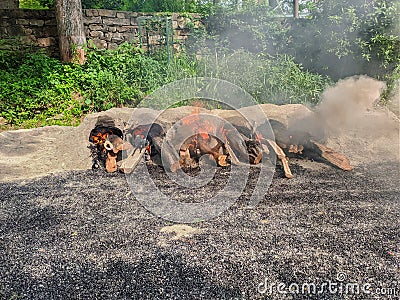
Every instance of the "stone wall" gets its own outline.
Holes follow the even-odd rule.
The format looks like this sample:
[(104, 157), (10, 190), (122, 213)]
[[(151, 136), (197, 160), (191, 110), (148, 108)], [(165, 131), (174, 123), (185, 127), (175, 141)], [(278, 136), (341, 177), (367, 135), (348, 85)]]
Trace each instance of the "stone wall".
[[(18, 48), (31, 47), (46, 48), (50, 54), (58, 53), (57, 28), (55, 16), (55, 12), (48, 10), (31, 10), (13, 9), (9, 10), (0, 10), (0, 39), (6, 39), (4, 43), (0, 43), (0, 48)], [(6, 40), (11, 39), (10, 41)]]
[[(57, 56), (58, 52), (58, 41), (55, 14), (54, 10), (33, 10), (11, 9), (0, 9), (0, 40), (5, 38), (6, 42), (0, 43), (0, 48), (11, 48), (28, 46), (38, 48), (44, 48), (51, 55)], [(148, 17), (158, 17), (162, 19), (166, 15), (158, 14), (148, 14), (133, 12), (93, 9), (83, 10), (85, 31), (87, 40), (91, 40), (96, 47), (102, 49), (113, 49), (124, 42), (139, 42), (139, 29), (138, 22)], [(173, 45), (177, 51), (189, 35), (190, 29), (198, 27), (201, 23), (199, 15), (193, 14), (185, 17), (179, 14), (170, 14), (173, 30)], [(156, 44), (157, 37), (148, 40)]]
[(0, 3), (0, 9), (15, 9), (19, 7), (19, 0), (1, 0)]

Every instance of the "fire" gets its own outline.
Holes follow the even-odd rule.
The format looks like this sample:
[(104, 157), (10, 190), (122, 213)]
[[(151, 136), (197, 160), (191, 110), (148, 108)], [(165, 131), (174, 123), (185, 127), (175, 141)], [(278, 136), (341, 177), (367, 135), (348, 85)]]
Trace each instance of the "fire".
[(194, 135), (194, 140), (195, 140), (199, 137), (203, 139), (203, 140), (207, 140), (211, 137), (210, 136), (209, 134), (215, 132), (216, 128), (216, 126), (209, 120), (203, 117), (200, 113), (201, 103), (196, 103), (194, 108), (190, 115), (182, 119), (182, 123), (183, 125), (191, 127)]
[(95, 145), (100, 144), (104, 144), (109, 134), (107, 133), (103, 133), (99, 132), (99, 133), (96, 134), (98, 135), (94, 135), (90, 136), (90, 138), (93, 142)]
[(100, 126), (96, 126), (90, 133), (89, 137), (89, 141), (94, 144), (96, 145), (100, 145), (100, 146), (104, 144), (110, 135), (116, 135), (120, 137), (122, 137), (122, 131), (119, 129), (114, 127)]

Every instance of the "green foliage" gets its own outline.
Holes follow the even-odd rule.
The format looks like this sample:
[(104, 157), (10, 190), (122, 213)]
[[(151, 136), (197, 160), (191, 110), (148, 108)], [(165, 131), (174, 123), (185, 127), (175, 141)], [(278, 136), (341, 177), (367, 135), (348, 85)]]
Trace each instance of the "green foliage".
[[(79, 106), (79, 100), (71, 96), (75, 86), (74, 73), (54, 59), (50, 58), (41, 53), (33, 54), (27, 53), (23, 54), (6, 51), (2, 51), (0, 57), (0, 115), (8, 120), (11, 124), (20, 125), (25, 122), (29, 122), (24, 125), (29, 126), (43, 124), (74, 124), (80, 113), (77, 109)], [(14, 63), (10, 64), (13, 59)]]
[(243, 2), (242, 10), (229, 6), (223, 6), (217, 7), (214, 13), (205, 19), (205, 27), (196, 30), (189, 38), (187, 49), (190, 53), (205, 55), (216, 53), (230, 53), (237, 50), (243, 49), (258, 55), (270, 56), (285, 55), (295, 58), (296, 62), (303, 66), (304, 70), (330, 77), (335, 80), (358, 74), (366, 74), (378, 79), (387, 81), (389, 95), (394, 86), (394, 80), (389, 79), (395, 76), (395, 70), (400, 64), (400, 1), (376, 0), (372, 1), (358, 0), (333, 1), (329, 0), (311, 1), (300, 1), (301, 9), (309, 14), (307, 18), (297, 19), (282, 18), (278, 14), (289, 12), (291, 0), (280, 2), (286, 9), (272, 11), (270, 7), (263, 5), (254, 5), (254, 1)]
[(122, 10), (124, 7), (124, 0), (82, 0), (82, 7), (86, 9), (103, 9), (118, 10)]
[(398, 105), (400, 104), (399, 102), (400, 88), (400, 64), (392, 71), (394, 72), (388, 73), (385, 77), (381, 78), (387, 83), (387, 87), (388, 87), (384, 92), (381, 98), (380, 103), (382, 105), (386, 105), (390, 103), (391, 102), (397, 102), (397, 110), (399, 109)]
[(54, 0), (38, 0), (41, 6), (42, 6), (46, 8), (50, 8), (54, 7), (55, 3)]
[(383, 0), (379, 0), (375, 5), (372, 12), (368, 14), (362, 33), (362, 37), (360, 41), (360, 45), (362, 49), (362, 56), (368, 61), (373, 61), (378, 62), (380, 67), (385, 69), (388, 68), (394, 69), (400, 65), (400, 2), (391, 2)]
[(332, 83), (330, 79), (324, 76), (304, 71), (301, 65), (296, 64), (291, 57), (284, 55), (273, 57), (268, 57), (239, 50), (231, 54), (222, 56), (210, 56), (202, 59), (200, 74), (203, 76), (213, 77), (223, 79), (233, 83), (243, 88), (255, 98), (260, 103), (273, 103), (277, 104), (300, 103), (307, 103), (314, 104), (318, 103), (321, 93), (328, 85)]
[(255, 53), (263, 52), (273, 55), (281, 52), (286, 45), (282, 42), (288, 40), (288, 24), (284, 19), (276, 17), (275, 13), (267, 6), (259, 5), (257, 6), (253, 5), (241, 10), (232, 9), (228, 7), (221, 7), (217, 9), (213, 15), (211, 15), (204, 20), (206, 32), (203, 28), (199, 30), (193, 35), (193, 39), (189, 43), (188, 50), (192, 52), (209, 48), (211, 52), (242, 49)]
[(19, 7), (23, 9), (46, 9), (50, 8), (54, 6), (54, 0), (20, 0), (19, 3)]
[[(204, 21), (205, 26), (192, 30), (186, 45), (187, 54), (183, 52), (173, 58), (168, 65), (167, 53), (159, 51), (150, 55), (130, 44), (124, 44), (114, 51), (94, 49), (88, 50), (86, 63), (82, 66), (71, 64), (64, 64), (43, 54), (6, 50), (0, 51), (0, 115), (12, 124), (25, 127), (49, 124), (77, 124), (84, 114), (117, 106), (136, 106), (142, 98), (162, 85), (178, 79), (194, 76), (217, 77), (234, 83), (251, 93), (259, 103), (317, 103), (324, 88), (332, 83), (330, 78), (337, 79), (356, 74), (366, 74), (386, 81), (389, 87), (381, 102), (387, 103), (395, 85), (400, 79), (400, 27), (398, 21), (400, 17), (400, 4), (394, 1), (384, 0), (365, 1), (361, 0), (327, 1), (321, 0), (312, 5), (307, 1), (302, 1), (303, 9), (311, 13), (308, 19), (290, 20), (279, 17), (266, 5), (254, 5), (254, 1), (243, 1), (242, 9), (238, 9), (238, 0), (220, 1), (216, 6), (209, 1), (187, 0), (172, 1), (142, 0), (129, 1), (115, 0), (83, 0), (85, 7), (150, 11), (201, 12), (207, 16)], [(42, 8), (51, 6), (51, 0), (27, 0), (21, 1)]]
[(222, 57), (205, 56), (199, 61), (190, 58), (184, 53), (175, 56), (168, 66), (165, 52), (159, 52), (149, 56), (140, 49), (130, 44), (123, 44), (116, 50), (88, 50), (86, 63), (82, 66), (74, 64), (62, 64), (57, 60), (40, 53), (25, 53), (14, 51), (0, 51), (0, 116), (6, 118), (11, 125), (27, 127), (55, 124), (64, 125), (76, 125), (84, 114), (122, 106), (136, 106), (143, 97), (166, 83), (193, 76), (206, 76), (224, 79), (239, 85), (253, 95), (258, 102), (287, 103), (297, 103), (301, 102), (316, 103), (322, 90), (329, 82), (328, 78), (306, 72), (288, 56), (267, 57), (243, 51), (238, 51)]
[(0, 51), (0, 116), (5, 117), (10, 124), (27, 127), (54, 124), (78, 124), (80, 118), (86, 113), (104, 110), (118, 106), (134, 106), (146, 95), (158, 87), (168, 82), (195, 74), (195, 64), (189, 62), (185, 55), (174, 58), (169, 66), (164, 52), (153, 56), (145, 55), (141, 50), (130, 44), (126, 44), (114, 51), (96, 50), (88, 50), (86, 63), (82, 66), (71, 64), (61, 64), (58, 60), (50, 58), (42, 53), (26, 53), (6, 51)]
[(400, 63), (400, 28), (399, 24), (400, 14), (400, 5), (398, 1), (380, 0), (372, 1), (356, 0), (334, 1), (323, 0), (319, 2), (310, 19), (311, 20), (295, 23), (290, 33), (293, 38), (289, 46), (291, 53), (295, 55), (297, 60), (302, 63), (308, 68), (317, 72), (328, 75), (336, 79), (356, 74), (367, 74), (374, 77), (383, 78), (395, 69)]
[(189, 5), (189, 2), (187, 6), (186, 1), (182, 0), (174, 1), (176, 0), (136, 0), (132, 1), (127, 1), (130, 3), (125, 6), (127, 10), (135, 11), (152, 12), (180, 12), (187, 11)]

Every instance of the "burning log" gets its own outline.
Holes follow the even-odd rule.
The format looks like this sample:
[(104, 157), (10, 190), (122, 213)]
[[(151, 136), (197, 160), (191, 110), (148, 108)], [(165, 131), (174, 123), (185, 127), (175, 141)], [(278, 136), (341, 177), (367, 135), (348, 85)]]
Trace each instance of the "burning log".
[[(123, 134), (121, 130), (113, 126), (113, 122), (109, 120), (100, 119), (93, 130), (92, 129), (89, 136), (89, 140), (93, 145), (88, 147), (92, 153), (93, 163), (92, 168), (96, 169), (101, 167), (105, 167), (108, 172), (114, 172), (116, 169), (116, 155), (112, 155), (105, 145), (107, 144), (107, 147), (115, 147), (112, 143), (114, 141), (121, 142)], [(111, 124), (110, 126), (102, 124), (107, 123)], [(112, 136), (111, 141), (107, 139)], [(112, 150), (111, 153), (116, 154)], [(120, 147), (117, 144), (116, 147)]]
[(108, 151), (107, 154), (107, 158), (105, 164), (106, 169), (109, 173), (117, 171), (117, 154), (111, 151)]
[(130, 174), (134, 169), (140, 161), (141, 159), (144, 155), (146, 151), (146, 148), (138, 149), (134, 149), (133, 146), (131, 150), (128, 154), (127, 158), (124, 159), (118, 162), (117, 165), (118, 166), (120, 171), (126, 174)]
[(228, 140), (225, 144), (226, 149), (229, 154), (231, 162), (237, 165), (241, 164), (240, 163), (239, 159), (238, 158), (233, 150), (230, 145), (230, 143)]
[[(205, 140), (201, 135), (197, 135), (195, 140), (196, 142), (196, 146), (199, 151), (199, 155), (201, 156), (205, 154), (209, 154), (214, 158), (218, 165), (219, 166), (228, 166), (228, 162), (226, 161), (227, 157), (227, 155), (219, 152), (222, 151), (223, 153), (223, 143), (218, 139), (209, 135)], [(216, 145), (212, 147), (209, 145), (213, 143), (210, 141), (216, 142)]]
[[(249, 148), (247, 144), (251, 139), (251, 132), (242, 126), (235, 126), (236, 132), (233, 130), (224, 130), (225, 142), (225, 147), (229, 156), (231, 162), (237, 165), (244, 163), (248, 163), (250, 160), (248, 152)], [(241, 140), (237, 135), (239, 132)]]
[(247, 150), (249, 156), (249, 160), (250, 164), (259, 164), (262, 160), (263, 155), (263, 151), (261, 146), (259, 142), (254, 140), (250, 140), (246, 142)]
[(198, 164), (197, 164), (195, 160), (191, 157), (190, 152), (188, 148), (184, 149), (181, 148), (180, 150), (179, 157), (180, 155), (179, 165), (182, 166), (186, 166), (192, 169), (196, 168)]
[[(118, 168), (123, 172), (128, 173), (132, 171), (143, 156), (148, 150), (150, 155), (155, 154), (150, 152), (150, 148), (158, 153), (158, 151), (162, 147), (153, 144), (153, 140), (165, 133), (159, 124), (140, 125), (133, 129), (127, 131), (127, 135), (128, 141), (124, 142), (122, 138), (123, 134), (121, 130), (113, 126), (113, 122), (109, 120), (99, 120), (95, 127), (91, 132), (89, 136), (89, 141), (95, 146), (90, 146), (94, 160), (93, 168), (98, 168), (103, 165), (108, 172), (114, 172), (118, 170)], [(122, 160), (122, 151), (128, 151), (127, 157)]]
[(218, 166), (222, 166), (224, 167), (229, 165), (227, 158), (228, 157), (224, 152), (223, 143), (217, 138), (213, 136), (209, 135), (205, 136), (206, 135), (197, 134), (187, 139), (182, 145), (179, 152), (180, 154), (180, 165), (183, 167), (188, 167), (190, 168), (197, 167), (200, 157), (204, 155), (208, 154), (212, 156), (216, 162)]
[(311, 140), (311, 142), (315, 147), (316, 152), (318, 153), (325, 159), (329, 162), (338, 167), (341, 169), (348, 171), (352, 170), (352, 166), (350, 164), (350, 160), (345, 156), (322, 144), (315, 141)]
[[(125, 173), (131, 173), (143, 157), (175, 173), (180, 168), (196, 168), (200, 166), (200, 158), (204, 155), (208, 155), (210, 160), (214, 159), (217, 165), (224, 167), (234, 164), (239, 165), (245, 163), (256, 165), (261, 163), (265, 154), (270, 154), (272, 149), (272, 154), (276, 155), (283, 165), (285, 177), (289, 178), (293, 177), (289, 164), (288, 156), (298, 155), (311, 156), (316, 155), (320, 158), (344, 170), (352, 170), (349, 159), (341, 154), (313, 139), (309, 133), (288, 129), (284, 124), (274, 120), (269, 120), (275, 137), (274, 141), (271, 132), (266, 131), (263, 137), (260, 133), (263, 128), (257, 126), (257, 130), (252, 130), (246, 125), (227, 125), (219, 120), (195, 114), (182, 119), (181, 123), (171, 137), (166, 135), (162, 126), (156, 123), (137, 126), (125, 131), (126, 139), (124, 143), (122, 131), (111, 124), (97, 124), (90, 134), (89, 140), (93, 145), (92, 152), (96, 152), (96, 161), (93, 165), (94, 169), (100, 165), (99, 160), (108, 172), (121, 171)], [(178, 145), (172, 142), (185, 140), (182, 144)], [(123, 151), (125, 150), (126, 158), (122, 159)]]
[[(280, 154), (277, 153), (279, 159), (281, 157), (285, 150), (290, 154), (299, 154), (307, 156), (317, 156), (317, 159), (323, 159), (343, 170), (352, 170), (349, 159), (345, 156), (326, 146), (321, 143), (314, 140), (310, 133), (307, 132), (289, 129), (282, 123), (275, 120), (269, 120), (270, 124), (273, 130), (275, 137), (276, 145), (280, 147), (280, 151), (276, 146), (275, 148)], [(281, 159), (284, 164), (285, 176), (288, 168), (290, 170), (286, 159)]]
[(163, 167), (172, 172), (176, 172), (181, 166), (180, 161), (181, 157), (179, 157), (177, 152), (169, 140), (166, 140), (163, 144), (163, 157), (165, 161), (166, 162), (162, 161), (162, 163)]
[(288, 151), (289, 153), (302, 154), (302, 153), (304, 149), (303, 145), (294, 145), (292, 143), (289, 147)]
[[(141, 148), (146, 142), (146, 151), (149, 155), (149, 159), (154, 163), (159, 165), (175, 173), (180, 167), (179, 160), (180, 158), (174, 147), (173, 147), (168, 139), (162, 126), (156, 123), (151, 124), (137, 126), (132, 130), (128, 132), (136, 141), (133, 146)], [(138, 138), (139, 136), (142, 140), (138, 142)]]
[(281, 147), (279, 147), (277, 143), (274, 141), (269, 139), (265, 139), (265, 143), (266, 141), (272, 148), (276, 154), (277, 156), (281, 161), (284, 169), (285, 177), (289, 178), (293, 178), (293, 174), (292, 174), (288, 163), (288, 159), (285, 154)]
[(125, 173), (131, 173), (145, 154), (148, 153), (152, 157), (156, 156), (161, 154), (161, 142), (165, 135), (163, 128), (158, 124), (154, 123), (152, 124), (140, 125), (132, 129), (128, 129), (126, 134), (128, 142), (124, 143), (131, 146), (124, 147), (120, 150), (130, 150), (127, 155), (126, 159), (122, 160), (119, 164), (120, 170)]

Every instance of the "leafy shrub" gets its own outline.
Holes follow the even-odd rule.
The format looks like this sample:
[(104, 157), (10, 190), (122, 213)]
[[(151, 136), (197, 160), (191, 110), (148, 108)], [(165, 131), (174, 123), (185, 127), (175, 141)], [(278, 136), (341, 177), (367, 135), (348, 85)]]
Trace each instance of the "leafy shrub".
[(256, 100), (262, 103), (297, 103), (302, 102), (317, 103), (322, 90), (330, 82), (328, 78), (305, 71), (288, 56), (267, 57), (243, 51), (238, 51), (222, 57), (205, 56), (199, 61), (192, 59), (183, 53), (175, 56), (169, 65), (166, 58), (166, 53), (160, 52), (150, 56), (132, 44), (125, 44), (114, 50), (88, 50), (86, 63), (82, 66), (73, 64), (64, 64), (41, 53), (0, 51), (0, 115), (13, 125), (28, 127), (53, 124), (66, 125), (76, 125), (84, 114), (120, 106), (136, 106), (142, 98), (164, 84), (187, 77), (200, 76), (214, 77), (227, 80), (240, 86), (254, 96)]
[(226, 7), (218, 7), (215, 12), (203, 20), (205, 26), (194, 32), (190, 38), (188, 45), (188, 52), (195, 53), (199, 51), (203, 53), (208, 49), (213, 52), (229, 51), (243, 49), (249, 52), (260, 53), (260, 52), (271, 55), (275, 55), (284, 51), (287, 47), (289, 25), (286, 19), (278, 18), (269, 6), (262, 5), (250, 5), (245, 9), (239, 10)]
[(71, 64), (62, 64), (56, 59), (51, 58), (40, 52), (36, 53), (8, 51), (0, 51), (0, 116), (5, 117), (10, 124), (27, 127), (53, 124), (68, 125), (74, 125), (79, 123), (79, 119), (86, 113), (105, 110), (117, 106), (134, 106), (146, 95), (158, 87), (168, 82), (185, 77), (195, 75), (196, 64), (192, 62), (184, 55), (176, 56), (168, 66), (165, 53), (158, 53), (152, 56), (146, 55), (138, 48), (130, 44), (125, 44), (114, 51), (108, 50), (88, 49), (86, 63), (82, 66)]
[[(26, 52), (22, 57), (20, 53), (4, 51), (1, 55), (2, 59), (0, 59), (3, 68), (0, 67), (0, 114), (12, 124), (17, 125), (21, 125), (25, 122), (30, 121), (26, 126), (31, 126), (45, 124), (75, 124), (81, 112), (75, 108), (80, 106), (79, 99), (72, 97), (72, 93), (75, 89), (74, 73), (70, 70), (61, 64), (58, 60), (50, 58), (42, 53), (31, 54)], [(13, 64), (7, 63), (14, 58), (15, 60)], [(8, 55), (8, 59), (3, 58)]]
[(54, 6), (54, 0), (20, 0), (19, 3), (19, 7), (23, 9), (47, 9)]
[(95, 9), (110, 9), (119, 10), (123, 9), (124, 5), (124, 0), (82, 0), (82, 7), (86, 9), (86, 8)]
[(341, 78), (356, 74), (365, 74), (382, 79), (393, 71), (400, 62), (400, 34), (399, 30), (400, 6), (398, 1), (381, 0), (373, 1), (355, 0), (335, 1), (323, 0), (317, 2), (317, 7), (309, 20), (294, 23), (289, 33), (293, 37), (288, 48), (298, 61), (302, 63), (309, 69), (319, 73), (328, 75), (335, 79)]
[(260, 103), (273, 103), (277, 104), (298, 103), (307, 103), (314, 104), (318, 103), (321, 93), (328, 85), (332, 83), (328, 77), (314, 74), (304, 70), (301, 65), (295, 63), (293, 58), (285, 55), (273, 57), (266, 57), (262, 55), (239, 50), (221, 57), (215, 56), (210, 56), (203, 58), (200, 72), (202, 76), (214, 77), (226, 80), (240, 86), (253, 96)]

